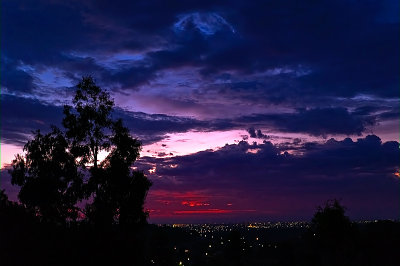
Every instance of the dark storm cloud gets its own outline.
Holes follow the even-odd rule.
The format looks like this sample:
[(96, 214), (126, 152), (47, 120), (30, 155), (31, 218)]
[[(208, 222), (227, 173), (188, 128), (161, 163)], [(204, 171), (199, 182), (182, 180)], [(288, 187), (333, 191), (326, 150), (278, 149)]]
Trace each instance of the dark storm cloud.
[[(198, 186), (207, 186), (211, 183), (223, 183), (229, 186), (234, 185), (238, 182), (249, 185), (258, 185), (262, 182), (278, 185), (293, 185), (305, 188), (312, 183), (330, 184), (342, 180), (348, 180), (355, 183), (359, 177), (375, 176), (378, 184), (380, 179), (384, 180), (388, 177), (394, 178), (394, 174), (398, 166), (398, 160), (400, 152), (398, 143), (393, 141), (382, 143), (379, 137), (371, 135), (353, 142), (350, 138), (339, 141), (331, 139), (323, 143), (305, 143), (300, 150), (301, 154), (296, 155), (288, 154), (281, 148), (266, 141), (261, 144), (250, 144), (244, 141), (237, 144), (227, 145), (216, 151), (208, 150), (189, 155), (164, 159), (154, 158), (143, 158), (144, 161), (157, 164), (156, 174), (162, 176), (173, 176), (183, 180), (183, 185), (188, 184), (195, 186), (198, 181), (203, 180)], [(177, 167), (170, 167), (170, 165), (177, 165)]]
[(380, 106), (365, 105), (360, 107), (359, 107), (355, 109), (353, 113), (357, 115), (369, 115), (375, 112), (380, 111), (385, 108), (383, 108)]
[(160, 114), (147, 114), (139, 112), (130, 112), (119, 109), (114, 115), (116, 117), (120, 117), (133, 133), (139, 136), (144, 142), (146, 144), (163, 139), (163, 135), (168, 133), (185, 132), (191, 130), (207, 131), (232, 129), (234, 126), (233, 122), (223, 120), (209, 121), (202, 121), (190, 118), (169, 116)]
[[(243, 196), (250, 200), (253, 208), (263, 208), (260, 204), (268, 199), (279, 205), (281, 201), (298, 202), (290, 207), (294, 212), (299, 205), (305, 204), (311, 195), (321, 201), (328, 198), (341, 198), (352, 205), (355, 214), (359, 210), (359, 215), (366, 217), (372, 213), (378, 213), (390, 218), (398, 206), (396, 202), (400, 180), (394, 174), (398, 169), (398, 160), (400, 153), (398, 142), (390, 142), (382, 143), (378, 136), (371, 135), (354, 141), (347, 139), (340, 141), (331, 139), (322, 144), (312, 143), (304, 143), (296, 156), (288, 153), (267, 141), (262, 144), (250, 144), (246, 142), (225, 146), (217, 151), (208, 150), (189, 155), (170, 158), (142, 158), (139, 162), (139, 168), (149, 168), (156, 167), (156, 171), (153, 177), (155, 187), (162, 190), (187, 191), (209, 191), (210, 195), (217, 194)], [(383, 202), (389, 208), (384, 211), (380, 209)], [(369, 205), (369, 210), (360, 211), (365, 204)]]
[(28, 99), (9, 95), (1, 94), (1, 121), (2, 119), (1, 132), (2, 142), (20, 145), (24, 145), (33, 131), (38, 129), (46, 131), (50, 129), (50, 125), (54, 125), (58, 126), (61, 124), (62, 108), (51, 105), (46, 105), (37, 100)]
[[(384, 3), (379, 1), (369, 2), (362, 5), (348, 1), (338, 1), (298, 2), (288, 1), (251, 3), (242, 1), (237, 7), (235, 15), (226, 19), (236, 25), (242, 37), (235, 41), (231, 38), (219, 49), (214, 49), (208, 55), (203, 73), (213, 73), (228, 69), (240, 70), (245, 73), (252, 72), (258, 72), (275, 67), (291, 67), (301, 64), (310, 68), (311, 73), (295, 79), (303, 94), (311, 93), (317, 96), (325, 95), (336, 96), (352, 96), (361, 92), (394, 97), (397, 92), (398, 77), (395, 73), (399, 68), (399, 62), (395, 59), (398, 54), (399, 36), (395, 33), (398, 29), (398, 23), (391, 24), (379, 22), (377, 18)], [(221, 41), (216, 37), (215, 41), (217, 45)]]
[[(255, 130), (254, 126), (266, 125), (272, 130), (278, 130), (284, 132), (304, 133), (316, 136), (323, 136), (337, 134), (353, 135), (362, 133), (375, 119), (374, 115), (365, 116), (355, 115), (342, 108), (335, 108), (300, 110), (295, 113), (287, 114), (262, 114), (232, 119), (198, 120), (193, 118), (171, 116), (159, 114), (149, 114), (138, 112), (131, 112), (118, 108), (112, 116), (122, 119), (134, 135), (140, 138), (145, 145), (163, 139), (165, 134), (169, 133), (184, 132), (191, 130), (202, 131), (222, 131), (226, 130), (250, 128), (248, 131), (251, 137), (268, 139), (268, 135), (262, 133), (260, 129)], [(62, 106), (49, 105), (36, 100), (3, 94), (1, 98), (2, 124), (2, 141), (20, 144), (25, 143), (31, 132), (36, 129), (47, 130), (51, 124), (60, 126), (62, 118)], [(384, 116), (392, 117), (395, 113), (388, 112), (377, 115), (379, 119)]]
[(252, 127), (247, 130), (247, 133), (248, 131), (250, 137), (252, 138), (267, 139), (269, 138), (269, 136), (262, 133), (262, 131), (260, 129), (256, 130)]
[(399, 36), (395, 34), (398, 24), (383, 24), (377, 22), (377, 15), (382, 8), (383, 1), (373, 1), (360, 5), (354, 2), (346, 1), (326, 1), (295, 3), (288, 1), (281, 1), (267, 3), (264, 8), (255, 9), (250, 6), (241, 9), (241, 13), (249, 18), (244, 21), (246, 29), (256, 36), (259, 42), (252, 42), (272, 51), (263, 54), (270, 57), (264, 58), (266, 62), (276, 61), (281, 64), (290, 65), (294, 63), (300, 63), (310, 67), (313, 73), (303, 76), (300, 80), (304, 85), (303, 90), (317, 95), (321, 94), (349, 96), (362, 92), (390, 96), (394, 96), (396, 92), (395, 86), (398, 82), (398, 76), (394, 73), (399, 67), (399, 60), (394, 60), (392, 56), (398, 55)]
[(398, 120), (399, 118), (400, 113), (398, 108), (391, 108), (393, 109), (389, 110), (383, 112), (378, 115), (378, 118), (382, 120)]
[(2, 81), (1, 86), (11, 90), (17, 93), (19, 92), (26, 93), (31, 92), (35, 87), (32, 76), (23, 70), (21, 69), (21, 65), (16, 62), (9, 59), (5, 57), (1, 57), (1, 64), (0, 68)]
[[(398, 18), (391, 15), (390, 19), (385, 19), (386, 11), (391, 9), (391, 1), (370, 1), (361, 5), (350, 1), (266, 1), (228, 1), (216, 3), (212, 1), (169, 2), (155, 1), (72, 1), (67, 4), (55, 1), (24, 2), (6, 1), (2, 9), (2, 54), (14, 60), (21, 60), (27, 64), (61, 66), (70, 64), (69, 73), (89, 74), (80, 65), (88, 62), (79, 62), (65, 55), (71, 52), (92, 53), (92, 59), (110, 53), (124, 51), (137, 51), (146, 57), (146, 63), (138, 66), (110, 71), (99, 66), (96, 60), (90, 70), (109, 83), (119, 82), (122, 87), (135, 87), (155, 77), (155, 73), (163, 69), (197, 65), (202, 68), (201, 73), (208, 77), (212, 74), (233, 71), (238, 75), (261, 72), (278, 67), (292, 68), (302, 64), (311, 70), (307, 75), (291, 78), (303, 95), (310, 94), (317, 96), (353, 96), (361, 92), (388, 97), (397, 97), (398, 71), (399, 67), (398, 54), (399, 39), (398, 30)], [(155, 47), (159, 51), (148, 53), (147, 49)]]
[[(63, 110), (62, 106), (56, 106), (44, 104), (38, 100), (29, 99), (1, 94), (2, 132), (2, 141), (21, 145), (26, 143), (29, 138), (32, 131), (39, 129), (43, 131), (48, 131), (51, 125), (55, 125), (60, 127), (63, 116)], [(162, 134), (173, 132), (183, 132), (189, 129), (200, 127), (203, 128), (208, 124), (191, 119), (178, 118), (162, 115), (150, 115), (142, 113), (136, 113), (126, 112), (118, 108), (113, 116), (117, 118), (122, 118), (124, 122), (130, 129), (134, 135), (139, 135), (146, 145), (147, 143), (162, 139)]]
[[(117, 28), (105, 28), (90, 20), (91, 7), (78, 1), (66, 3), (54, 1), (28, 1), (24, 2), (8, 1), (3, 4), (1, 20), (2, 34), (2, 54), (8, 58), (37, 68), (50, 67), (63, 69), (65, 76), (73, 77), (90, 74), (100, 77), (104, 77), (104, 81), (113, 82), (124, 80), (124, 76), (113, 73), (108, 69), (98, 65), (94, 57), (115, 50), (129, 49), (133, 50), (145, 47), (140, 41), (135, 42), (136, 37), (132, 32)], [(2, 81), (3, 86), (15, 81), (18, 72), (5, 77)], [(145, 71), (142, 69), (134, 69), (136, 76)], [(125, 81), (131, 86), (133, 77)], [(17, 86), (7, 86), (11, 90), (17, 90)], [(126, 43), (129, 43), (129, 47), (125, 47)], [(76, 52), (81, 56), (74, 56)], [(9, 69), (8, 71), (19, 71)]]
[(365, 131), (366, 127), (374, 124), (374, 120), (373, 116), (364, 116), (354, 115), (344, 108), (315, 108), (313, 109), (301, 109), (294, 113), (284, 114), (259, 114), (250, 116), (242, 117), (239, 121), (250, 123), (269, 124), (274, 128), (283, 132), (304, 133), (316, 136), (324, 136), (331, 134), (359, 135)]
[(386, 105), (368, 105), (359, 107), (354, 110), (353, 114), (356, 116), (372, 117), (379, 122), (390, 120), (394, 120), (398, 119), (400, 114), (397, 105), (397, 104), (392, 103), (394, 104)]
[(81, 5), (74, 6), (50, 1), (6, 1), (2, 3), (1, 18), (1, 24), (2, 36), (1, 40), (2, 48), (2, 53), (11, 58), (17, 60), (21, 60), (25, 63), (30, 64), (39, 64), (44, 63), (57, 64), (62, 52), (76, 48), (80, 46), (88, 41), (85, 35), (89, 30), (82, 23), (80, 10)]
[[(1, 94), (2, 135), (2, 139), (5, 143), (24, 144), (30, 137), (32, 131), (39, 129), (43, 131), (48, 131), (51, 125), (55, 125), (60, 127), (63, 116), (63, 107), (46, 104), (38, 100), (29, 99), (5, 94)], [(232, 122), (223, 120), (209, 121), (200, 121), (195, 119), (153, 114), (147, 114), (139, 112), (130, 112), (117, 108), (113, 114), (113, 117), (122, 119), (125, 124), (135, 136), (138, 136), (145, 145), (164, 138), (163, 134), (178, 132), (185, 132), (189, 130), (199, 130), (206, 131), (230, 129), (233, 128)]]

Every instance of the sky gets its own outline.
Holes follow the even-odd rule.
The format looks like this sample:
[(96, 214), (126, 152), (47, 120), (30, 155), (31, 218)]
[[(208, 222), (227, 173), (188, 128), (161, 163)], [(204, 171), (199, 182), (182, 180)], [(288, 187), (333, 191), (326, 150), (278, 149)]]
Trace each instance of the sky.
[(102, 88), (109, 91), (116, 104), (113, 116), (123, 119), (133, 135), (142, 141), (143, 149), (135, 167), (144, 171), (153, 182), (145, 205), (152, 223), (275, 221), (309, 220), (318, 206), (330, 199), (340, 199), (351, 219), (394, 219), (400, 217), (399, 138), (399, 29), (399, 4), (397, 0), (275, 1), (253, 0), (207, 1), (108, 1), (98, 0), (78, 1), (38, 0), (26, 1), (4, 0), (1, 4), (0, 74), (1, 94), (1, 170), (0, 186), (16, 201), (18, 188), (11, 186), (7, 170), (15, 155), (32, 136), (32, 130), (40, 129), (45, 132), (53, 125), (61, 126), (63, 104), (70, 104), (77, 84), (83, 76), (91, 75)]

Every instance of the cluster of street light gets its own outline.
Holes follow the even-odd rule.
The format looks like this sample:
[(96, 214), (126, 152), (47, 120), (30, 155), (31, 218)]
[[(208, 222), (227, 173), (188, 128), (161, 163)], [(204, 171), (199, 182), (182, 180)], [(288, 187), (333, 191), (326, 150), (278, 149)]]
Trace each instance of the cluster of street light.
[(194, 231), (200, 234), (204, 234), (216, 232), (227, 232), (235, 230), (250, 229), (272, 229), (295, 228), (309, 228), (310, 225), (309, 222), (299, 221), (293, 222), (258, 222), (250, 223), (214, 224), (175, 224), (169, 225), (173, 227), (177, 227), (189, 230)]
[[(310, 222), (296, 221), (294, 222), (263, 222), (220, 224), (182, 224), (162, 225), (164, 226), (176, 228), (180, 228), (190, 233), (190, 235), (196, 235), (201, 237), (207, 244), (202, 252), (203, 256), (210, 257), (222, 247), (230, 243), (229, 233), (233, 231), (240, 232), (240, 242), (242, 246), (242, 251), (245, 252), (254, 248), (269, 249), (277, 249), (279, 244), (268, 241), (261, 234), (262, 230), (267, 229), (288, 229), (292, 228), (297, 229), (302, 229), (307, 230), (310, 226)], [(177, 252), (183, 251), (181, 257), (178, 261), (178, 266), (190, 265), (191, 261), (190, 257), (191, 251), (187, 248), (178, 248), (174, 245), (174, 251)], [(373, 223), (378, 221), (358, 221), (358, 223)]]

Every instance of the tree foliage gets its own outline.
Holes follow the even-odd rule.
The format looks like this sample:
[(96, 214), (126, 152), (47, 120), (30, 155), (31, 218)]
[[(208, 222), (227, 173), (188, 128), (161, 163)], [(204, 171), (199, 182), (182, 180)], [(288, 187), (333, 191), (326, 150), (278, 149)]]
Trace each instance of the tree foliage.
[(349, 239), (354, 233), (353, 226), (349, 218), (345, 214), (346, 208), (340, 204), (338, 200), (334, 199), (326, 202), (324, 207), (318, 207), (317, 211), (314, 216), (311, 222), (311, 229), (316, 239), (320, 245), (327, 247), (332, 247), (341, 245)]
[(71, 150), (75, 157), (80, 159), (81, 166), (92, 162), (95, 168), (97, 168), (98, 158), (98, 154), (103, 150), (108, 151), (110, 144), (106, 131), (110, 129), (112, 124), (111, 113), (114, 103), (110, 98), (109, 94), (96, 85), (92, 77), (85, 77), (77, 86), (75, 97), (73, 99), (73, 106), (68, 105), (64, 106), (64, 118), (62, 122), (66, 130), (66, 137), (70, 140)]
[[(12, 183), (21, 187), (18, 197), (22, 204), (33, 211), (46, 222), (64, 223), (68, 220), (78, 218), (78, 212), (85, 213), (87, 221), (101, 227), (108, 227), (117, 222), (122, 225), (131, 225), (146, 222), (147, 214), (144, 210), (143, 205), (151, 183), (142, 172), (133, 171), (132, 166), (138, 157), (141, 147), (141, 143), (130, 135), (129, 129), (124, 126), (122, 120), (113, 120), (112, 115), (114, 103), (109, 94), (96, 85), (92, 77), (84, 77), (77, 86), (76, 94), (72, 101), (73, 105), (64, 107), (63, 131), (53, 126), (51, 132), (47, 134), (43, 134), (39, 131), (34, 132), (34, 138), (27, 143), (24, 147), (25, 154), (16, 156), (12, 164)], [(85, 199), (89, 201), (86, 207), (86, 212), (77, 207), (77, 203)], [(102, 152), (109, 153), (104, 160), (99, 161), (99, 156)]]
[(68, 149), (68, 142), (60, 130), (55, 127), (53, 127), (51, 132), (43, 135), (39, 130), (35, 132), (34, 139), (30, 140), (24, 147), (25, 155), (17, 155), (15, 159), (12, 163), (13, 168), (12, 173), (12, 183), (21, 187), (19, 194), (19, 199), (28, 209), (32, 210), (48, 222), (63, 223), (67, 218), (76, 219), (77, 215), (77, 209), (75, 205), (81, 194), (82, 179), (78, 171), (77, 165), (73, 156)]

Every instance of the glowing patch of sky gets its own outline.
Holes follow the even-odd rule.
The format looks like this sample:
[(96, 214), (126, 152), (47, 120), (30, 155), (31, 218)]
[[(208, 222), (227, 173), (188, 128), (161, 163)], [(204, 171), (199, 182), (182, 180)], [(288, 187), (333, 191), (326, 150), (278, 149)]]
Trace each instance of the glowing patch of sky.
[(381, 138), (382, 142), (393, 141), (399, 141), (400, 139), (400, 129), (399, 120), (395, 119), (397, 120), (384, 121), (379, 123), (379, 125), (372, 127), (370, 132), (365, 133), (362, 135), (374, 134), (378, 135)]
[[(195, 153), (200, 151), (209, 150), (216, 150), (228, 144), (235, 144), (242, 140), (246, 140), (250, 143), (256, 142), (260, 145), (265, 139), (252, 138), (248, 137), (249, 133), (245, 130), (231, 130), (229, 131), (220, 131), (202, 132), (192, 131), (181, 133), (167, 134), (163, 140), (149, 145), (144, 145), (141, 153), (141, 157), (147, 156), (158, 157), (164, 157), (181, 156)], [(335, 137), (338, 140), (348, 137), (344, 135), (327, 136), (324, 140), (318, 137), (314, 137), (303, 134), (275, 132), (269, 131), (265, 128), (261, 130), (265, 135), (269, 135), (267, 140), (276, 145), (288, 142), (292, 143), (296, 138), (304, 142), (324, 142), (331, 137)], [(383, 142), (390, 141), (398, 141), (399, 135), (398, 121), (388, 121), (383, 123), (377, 128), (376, 132), (369, 133), (378, 133)], [(22, 146), (11, 144), (3, 143), (1, 145), (1, 168), (11, 163), (17, 153), (22, 153)], [(364, 137), (369, 134), (368, 132), (360, 136), (356, 136), (350, 137), (354, 142), (357, 138)], [(99, 162), (107, 156), (107, 152), (102, 152), (99, 156)], [(300, 155), (299, 151), (293, 150), (288, 150), (288, 152)], [(256, 153), (258, 150), (249, 150), (249, 152)]]
[[(162, 141), (144, 146), (142, 151), (141, 156), (166, 157), (186, 155), (209, 149), (216, 150), (228, 144), (234, 144), (245, 139), (250, 143), (254, 142), (258, 143), (262, 143), (265, 139), (248, 138), (249, 133), (245, 130), (231, 130), (229, 131), (222, 131), (202, 132), (192, 131), (181, 133), (168, 134)], [(268, 132), (269, 138), (268, 140), (275, 144), (279, 144), (285, 142), (291, 142), (296, 138), (305, 141), (326, 141), (316, 137), (312, 137), (302, 134), (298, 134), (274, 132)], [(263, 132), (267, 132), (265, 129)]]
[(247, 135), (247, 132), (243, 130), (233, 130), (231, 131), (224, 131), (202, 132), (194, 132), (192, 131), (183, 133), (169, 134), (162, 141), (149, 145), (143, 146), (142, 156), (158, 156), (159, 154), (163, 155), (172, 156), (171, 153), (175, 156), (190, 154), (209, 149), (217, 149), (227, 144), (233, 144), (243, 139), (243, 136)]
[(1, 169), (10, 164), (13, 159), (14, 159), (16, 154), (22, 152), (22, 147), (15, 145), (11, 144), (7, 144), (2, 141), (1, 146), (1, 163), (0, 167)]

